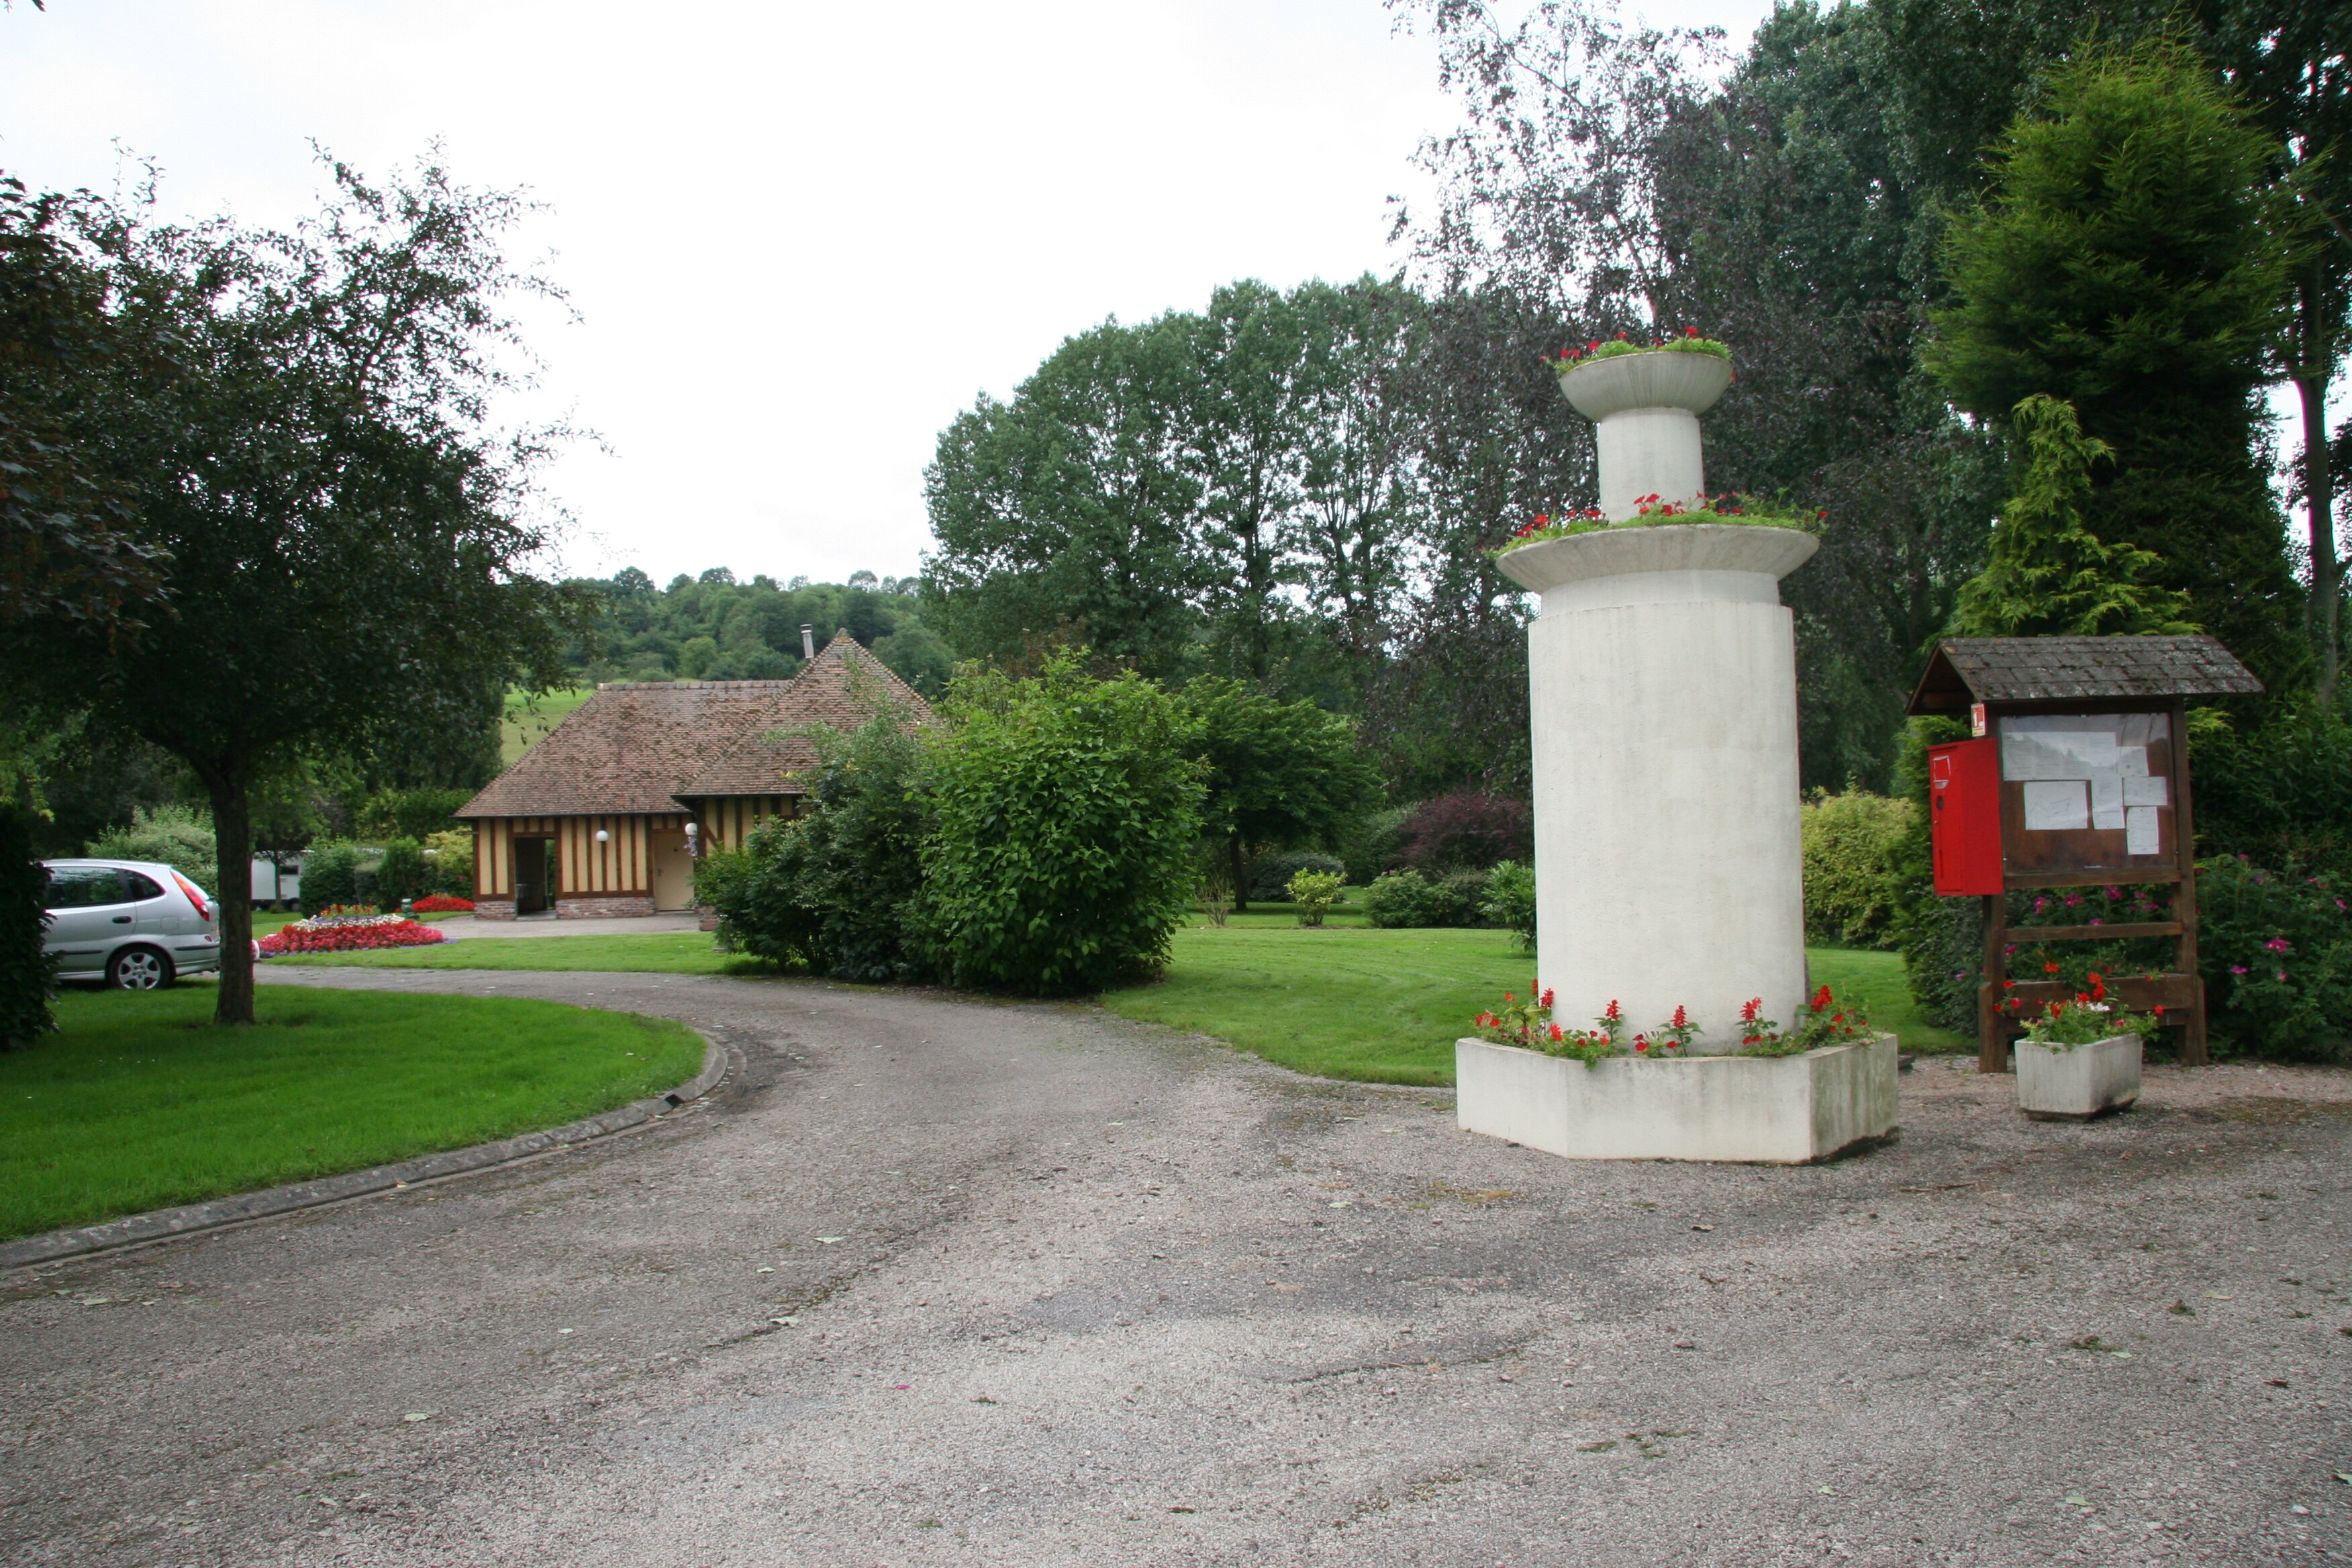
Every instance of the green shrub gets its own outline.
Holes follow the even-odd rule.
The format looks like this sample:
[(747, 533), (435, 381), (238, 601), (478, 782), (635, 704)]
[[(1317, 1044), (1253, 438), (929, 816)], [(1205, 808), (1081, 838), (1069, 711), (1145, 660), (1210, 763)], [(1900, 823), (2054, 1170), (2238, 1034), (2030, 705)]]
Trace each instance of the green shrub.
[(1299, 924), (1304, 927), (1319, 927), (1323, 925), (1328, 910), (1337, 900), (1345, 880), (1339, 872), (1300, 869), (1290, 878), (1284, 889), (1297, 908)]
[(347, 841), (325, 840), (314, 843), (303, 858), (299, 900), (305, 912), (313, 913), (331, 905), (353, 905), (362, 902), (359, 882), (362, 853), (359, 847)]
[(1897, 893), (1893, 858), (1909, 828), (1913, 809), (1907, 801), (1876, 795), (1856, 786), (1836, 795), (1819, 791), (1803, 805), (1801, 820), (1805, 918), (1808, 940), (1819, 943), (1881, 949), (1893, 947)]
[(394, 837), (385, 845), (373, 873), (373, 901), (387, 910), (396, 908), (401, 901), (424, 896), (430, 885), (428, 864), (423, 857), (423, 847), (415, 838)]
[(30, 814), (12, 804), (0, 802), (0, 1050), (30, 1045), (56, 1027), (50, 1009), (58, 958), (45, 952), (47, 873), (35, 858)]
[(475, 837), (470, 826), (433, 833), (423, 843), (427, 872), (427, 892), (471, 900), (475, 890)]
[(1533, 867), (1507, 859), (1494, 867), (1488, 876), (1481, 910), (1486, 924), (1511, 931), (1523, 952), (1533, 954), (1537, 949), (1537, 890)]
[(1162, 690), (1131, 672), (1111, 681), (1088, 679), (1076, 652), (1063, 652), (1030, 679), (979, 669), (958, 679), (941, 707), (945, 724), (930, 747), (936, 826), (925, 844), (920, 915), (924, 951), (951, 984), (1040, 994), (1096, 991), (1164, 963), (1170, 939), (1196, 880), (1194, 856), (1205, 787), (1189, 727)]
[(2234, 855), (2199, 862), (2199, 957), (2207, 989), (2209, 1029), (2220, 1054), (2262, 1055), (2279, 1058), (2341, 1062), (2352, 1054), (2352, 918), (2346, 897), (2327, 876), (2277, 875)]
[(1405, 806), (1370, 812), (1357, 817), (1333, 846), (1343, 864), (1349, 884), (1362, 887), (1396, 865), (1402, 849), (1402, 829), (1416, 808)]
[(2248, 856), (2255, 865), (2330, 877), (2338, 886), (2352, 887), (2352, 724), (2311, 707), (2290, 707), (2260, 727), (2241, 732), (2198, 712), (2190, 724), (2195, 816), (2200, 851), (2209, 855)]
[(1302, 852), (1263, 857), (1255, 862), (1249, 868), (1248, 898), (1258, 902), (1275, 902), (1286, 900), (1291, 879), (1300, 871), (1337, 874), (1345, 886), (1347, 867), (1339, 858), (1322, 853)]
[(1490, 883), (1490, 874), (1486, 868), (1458, 870), (1447, 873), (1438, 879), (1438, 884), (1454, 901), (1459, 913), (1454, 923), (1463, 927), (1477, 927), (1488, 924), (1484, 909)]
[(196, 806), (166, 804), (152, 810), (135, 808), (131, 825), (111, 829), (91, 843), (89, 853), (93, 858), (163, 863), (173, 867), (210, 894), (219, 892), (215, 839), (208, 811)]
[(1474, 923), (1475, 904), (1466, 889), (1474, 880), (1483, 888), (1483, 879), (1477, 873), (1461, 874), (1433, 881), (1418, 871), (1407, 870), (1385, 874), (1372, 881), (1363, 901), (1369, 921), (1373, 926), (1387, 929), (1457, 927)]
[(922, 846), (930, 822), (920, 741), (897, 714), (885, 713), (847, 737), (811, 732), (822, 753), (801, 817), (771, 819), (751, 836), (742, 852), (708, 855), (697, 873), (697, 897), (718, 913), (722, 944), (775, 962), (859, 982), (905, 981), (919, 973), (911, 931), (912, 903), (922, 884)]
[(1972, 1037), (1978, 1032), (1977, 990), (1982, 980), (1982, 901), (1975, 897), (1940, 898), (1934, 891), (1927, 804), (1927, 747), (1969, 737), (1969, 725), (1957, 720), (1930, 717), (1912, 720), (1902, 737), (1896, 769), (1898, 793), (1912, 809), (1888, 855), (1895, 943), (1903, 955), (1909, 991), (1931, 1022), (1941, 1027)]

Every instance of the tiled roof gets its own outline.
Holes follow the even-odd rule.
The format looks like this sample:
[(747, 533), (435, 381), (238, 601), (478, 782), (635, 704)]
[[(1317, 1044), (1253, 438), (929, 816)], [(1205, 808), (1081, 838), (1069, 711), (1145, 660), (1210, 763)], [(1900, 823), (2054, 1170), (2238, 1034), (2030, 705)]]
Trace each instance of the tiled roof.
[(773, 722), (745, 733), (676, 794), (679, 799), (795, 793), (786, 777), (818, 762), (815, 747), (804, 734), (792, 733), (820, 723), (840, 731), (856, 728), (881, 708), (900, 707), (914, 722), (927, 722), (931, 715), (925, 700), (843, 631), (794, 679), (789, 710)]
[[(818, 722), (853, 728), (873, 710), (859, 695), (882, 696), (907, 705), (919, 720), (929, 717), (922, 700), (844, 632), (791, 680), (606, 684), (456, 814), (461, 817), (676, 812), (680, 795), (710, 795), (793, 793), (781, 779), (786, 752), (762, 737)], [(781, 743), (809, 752), (805, 741)], [(744, 780), (746, 787), (729, 787), (729, 779)]]
[(1965, 709), (1970, 702), (2011, 703), (2084, 700), (2219, 696), (2260, 693), (2263, 684), (2217, 640), (2202, 635), (2158, 637), (2064, 637), (1942, 639), (1908, 706), (1912, 714)]

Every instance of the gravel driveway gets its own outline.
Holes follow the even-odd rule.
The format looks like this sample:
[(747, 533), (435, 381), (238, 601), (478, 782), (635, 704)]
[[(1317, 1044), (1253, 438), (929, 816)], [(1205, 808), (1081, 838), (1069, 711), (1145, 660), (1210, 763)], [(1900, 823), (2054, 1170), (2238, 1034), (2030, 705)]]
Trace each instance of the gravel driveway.
[(0, 1280), (0, 1561), (12, 1564), (1295, 1564), (2294, 1563), (2352, 1561), (2352, 1077), (2309, 1070), (2155, 1072), (2142, 1110), (2089, 1127), (2024, 1121), (2001, 1081), (1929, 1061), (1906, 1079), (1898, 1145), (1820, 1169), (1576, 1164), (1454, 1131), (1446, 1094), (1313, 1081), (1096, 1011), (717, 977), (296, 970), (272, 983), (535, 995), (677, 1016), (741, 1053), (742, 1072), (713, 1102), (641, 1132), (497, 1173)]

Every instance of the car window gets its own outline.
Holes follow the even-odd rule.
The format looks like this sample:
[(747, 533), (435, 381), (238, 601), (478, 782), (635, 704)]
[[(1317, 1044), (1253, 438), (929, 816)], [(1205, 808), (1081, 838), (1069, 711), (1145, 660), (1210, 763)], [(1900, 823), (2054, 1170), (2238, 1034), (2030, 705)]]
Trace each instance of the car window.
[(44, 908), (53, 910), (84, 907), (89, 901), (88, 870), (79, 868), (54, 868), (49, 870), (50, 882)]
[(129, 901), (122, 885), (122, 873), (111, 868), (95, 868), (83, 870), (85, 891), (81, 901), (86, 905), (94, 906), (112, 905)]
[(115, 872), (121, 886), (120, 901), (137, 902), (162, 897), (164, 890), (159, 883), (141, 873), (125, 869)]

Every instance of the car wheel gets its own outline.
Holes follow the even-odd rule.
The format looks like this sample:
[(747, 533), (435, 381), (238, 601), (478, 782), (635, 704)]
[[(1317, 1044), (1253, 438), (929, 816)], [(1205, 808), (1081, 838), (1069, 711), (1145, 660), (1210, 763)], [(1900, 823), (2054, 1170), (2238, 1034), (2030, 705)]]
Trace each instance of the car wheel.
[(174, 966), (169, 957), (158, 950), (142, 945), (121, 949), (110, 960), (107, 972), (108, 984), (113, 988), (142, 991), (171, 986), (175, 979)]

